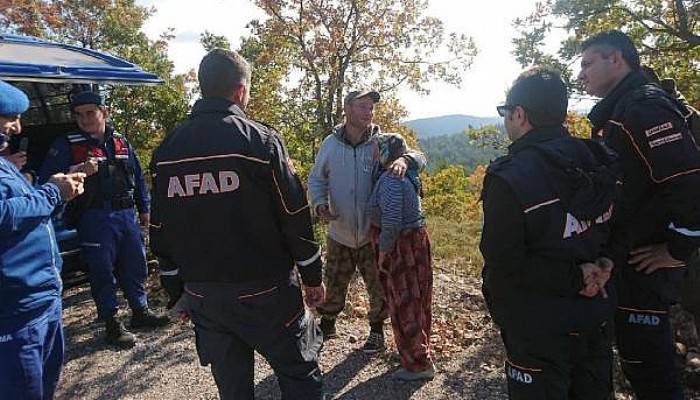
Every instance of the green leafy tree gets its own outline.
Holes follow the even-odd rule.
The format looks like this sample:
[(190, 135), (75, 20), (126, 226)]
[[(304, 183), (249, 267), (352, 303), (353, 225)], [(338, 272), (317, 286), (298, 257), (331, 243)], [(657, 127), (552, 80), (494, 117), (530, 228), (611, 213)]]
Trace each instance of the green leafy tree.
[[(519, 35), (513, 42), (515, 46), (514, 53), (519, 63), (524, 66), (535, 65), (551, 65), (561, 70), (566, 78), (572, 81), (571, 66), (577, 59), (581, 42), (593, 34), (610, 29), (619, 29), (627, 33), (636, 44), (644, 63), (653, 67), (663, 77), (674, 77), (678, 83), (680, 90), (694, 103), (700, 102), (700, 0), (547, 0), (537, 4), (531, 15), (515, 20), (514, 25), (519, 31)], [(569, 36), (562, 41), (557, 55), (549, 54), (544, 50), (545, 41), (553, 29), (564, 29)]]
[(566, 120), (566, 125), (570, 133), (574, 136), (584, 138), (590, 138), (591, 134), (592, 126), (586, 116), (579, 114), (575, 112), (568, 112)]
[(486, 149), (498, 149), (503, 150), (510, 144), (505, 127), (502, 123), (497, 125), (488, 125), (478, 128), (468, 127), (466, 131), (464, 132), (472, 145)]
[(217, 35), (205, 30), (205, 32), (200, 35), (200, 42), (204, 48), (207, 52), (217, 48), (228, 49), (232, 49), (229, 41), (226, 37), (221, 35)]
[(427, 1), (375, 0), (364, 2), (341, 0), (284, 1), (276, 0), (256, 0), (256, 4), (266, 12), (268, 19), (250, 22), (251, 35), (243, 40), (239, 52), (254, 65), (251, 99), (247, 112), (252, 117), (275, 126), (284, 135), (293, 160), (300, 162), (296, 166), (303, 178), (311, 166), (321, 139), (343, 119), (343, 96), (352, 88), (373, 88), (382, 92), (383, 100), (376, 109), (375, 121), (386, 130), (404, 134), (412, 146), (417, 146), (415, 135), (399, 123), (407, 113), (394, 94), (400, 85), (406, 85), (418, 91), (427, 92), (427, 82), (438, 79), (459, 85), (461, 73), (469, 67), (476, 51), (471, 39), (463, 35), (447, 34), (440, 20), (426, 16)]
[(304, 182), (313, 163), (317, 144), (313, 135), (313, 120), (308, 117), (312, 114), (311, 106), (308, 102), (298, 101), (299, 89), (286, 84), (291, 71), (291, 64), (293, 48), (286, 41), (271, 37), (265, 32), (243, 38), (239, 51), (242, 56), (252, 63), (253, 67), (250, 102), (247, 107), (246, 113), (255, 119), (269, 124), (276, 128), (285, 139), (291, 158), (295, 160), (295, 167)]
[(440, 20), (425, 15), (428, 2), (424, 0), (369, 0), (364, 2), (341, 0), (289, 0), (257, 0), (256, 4), (266, 12), (269, 19), (251, 24), (254, 36), (258, 37), (266, 50), (286, 54), (289, 60), (288, 77), (299, 76), (298, 81), (289, 82), (292, 89), (289, 97), (308, 106), (303, 108), (313, 120), (314, 133), (318, 138), (342, 120), (342, 98), (348, 88), (371, 87), (383, 92), (390, 92), (402, 85), (407, 85), (416, 91), (427, 92), (427, 82), (437, 79), (456, 84), (460, 84), (461, 72), (469, 68), (476, 51), (472, 40), (465, 35), (447, 34)]
[(424, 178), (425, 197), (421, 200), (428, 216), (439, 216), (453, 221), (480, 220), (480, 213), (479, 198), (486, 170), (484, 166), (477, 167), (471, 174), (467, 174), (463, 167), (456, 165), (449, 165)]
[(418, 141), (415, 131), (409, 128), (401, 122), (408, 117), (408, 112), (405, 107), (401, 104), (399, 100), (394, 93), (385, 93), (382, 100), (376, 107), (373, 120), (375, 124), (379, 125), (384, 132), (400, 133), (406, 140), (409, 147), (413, 149), (418, 149), (421, 147)]

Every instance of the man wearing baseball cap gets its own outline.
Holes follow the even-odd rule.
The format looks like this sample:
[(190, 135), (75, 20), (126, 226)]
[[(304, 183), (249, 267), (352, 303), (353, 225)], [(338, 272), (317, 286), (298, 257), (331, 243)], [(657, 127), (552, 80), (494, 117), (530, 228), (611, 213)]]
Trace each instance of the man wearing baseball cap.
[[(0, 397), (10, 399), (52, 399), (59, 379), (63, 358), (63, 341), (61, 297), (62, 283), (60, 277), (61, 262), (51, 220), (51, 216), (57, 207), (83, 192), (84, 173), (58, 174), (48, 177), (48, 183), (33, 188), (14, 164), (0, 156)], [(29, 103), (27, 96), (19, 89), (0, 80), (0, 152), (7, 147), (10, 136), (21, 134), (20, 115), (27, 110)]]
[[(309, 196), (313, 209), (320, 218), (329, 223), (327, 243), (327, 261), (324, 277), (327, 292), (325, 303), (317, 308), (322, 317), (320, 325), (326, 340), (336, 337), (335, 321), (338, 314), (344, 309), (347, 290), (356, 269), (360, 272), (368, 292), (370, 305), (368, 314), (370, 333), (363, 349), (366, 353), (377, 353), (385, 348), (383, 330), (384, 321), (388, 315), (369, 235), (370, 221), (365, 209), (372, 190), (374, 173), (379, 166), (369, 139), (381, 132), (379, 126), (372, 123), (375, 104), (380, 101), (380, 94), (374, 90), (349, 91), (344, 100), (345, 123), (337, 126), (326, 138), (320, 148), (309, 176)], [(425, 164), (425, 159), (421, 153), (410, 152), (395, 161), (389, 168), (395, 175), (404, 176), (409, 166), (421, 170)]]
[(566, 87), (556, 72), (539, 67), (521, 73), (508, 93), (505, 105), (497, 107), (512, 142), (506, 155), (496, 160), (488, 167), (482, 192), (484, 224), (480, 247), (485, 261), (483, 272), (483, 293), (493, 320), (500, 328), (507, 355), (505, 370), (507, 377), (509, 399), (572, 399), (607, 400), (612, 392), (611, 361), (611, 310), (607, 297), (606, 286), (613, 264), (605, 255), (604, 249), (609, 233), (608, 221), (612, 210), (617, 176), (612, 171), (613, 162), (598, 144), (571, 137), (564, 125), (568, 102)]
[(141, 230), (136, 220), (136, 207), (142, 226), (148, 226), (150, 217), (149, 210), (150, 200), (141, 167), (131, 144), (107, 122), (109, 113), (103, 96), (97, 92), (88, 91), (72, 94), (70, 108), (80, 130), (55, 139), (39, 172), (39, 178), (41, 182), (55, 172), (68, 171), (76, 165), (84, 165), (97, 171), (85, 180), (85, 194), (79, 197), (66, 209), (65, 218), (69, 224), (77, 228), (81, 245), (81, 254), (88, 264), (91, 292), (97, 308), (98, 318), (105, 323), (105, 338), (107, 343), (122, 348), (131, 348), (137, 339), (117, 318), (118, 304), (116, 287), (120, 286), (132, 312), (130, 327), (136, 329), (150, 329), (167, 325), (169, 321), (167, 316), (158, 315), (149, 309), (144, 285), (147, 274), (144, 243)]

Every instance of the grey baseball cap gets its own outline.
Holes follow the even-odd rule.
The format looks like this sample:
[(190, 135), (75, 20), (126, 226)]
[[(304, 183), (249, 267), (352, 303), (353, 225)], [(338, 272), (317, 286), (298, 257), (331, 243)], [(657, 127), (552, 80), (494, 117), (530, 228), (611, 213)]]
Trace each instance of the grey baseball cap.
[(380, 101), (381, 95), (377, 91), (371, 90), (363, 90), (359, 91), (352, 91), (347, 94), (344, 100), (344, 107), (354, 100), (359, 99), (365, 97), (369, 97), (376, 103)]

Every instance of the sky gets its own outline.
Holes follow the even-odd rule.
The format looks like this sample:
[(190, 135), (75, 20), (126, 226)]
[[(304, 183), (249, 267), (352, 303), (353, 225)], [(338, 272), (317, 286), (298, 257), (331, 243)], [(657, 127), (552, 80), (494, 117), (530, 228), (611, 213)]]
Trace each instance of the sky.
[[(527, 16), (534, 8), (536, 0), (495, 0), (485, 1), (463, 0), (431, 0), (427, 14), (441, 19), (447, 30), (472, 35), (479, 50), (470, 70), (463, 74), (463, 82), (460, 88), (441, 83), (430, 83), (430, 95), (421, 95), (406, 89), (399, 90), (399, 98), (409, 112), (409, 119), (422, 118), (453, 114), (464, 114), (476, 116), (496, 116), (495, 107), (503, 103), (506, 90), (522, 69), (511, 53), (513, 48), (511, 41), (516, 32), (512, 25), (514, 18)], [(240, 37), (247, 35), (246, 25), (252, 19), (264, 17), (264, 13), (248, 0), (198, 0), (194, 2), (184, 2), (180, 0), (136, 0), (139, 5), (154, 6), (157, 10), (144, 27), (144, 32), (154, 40), (169, 27), (175, 28), (175, 38), (171, 43), (169, 55), (175, 64), (177, 73), (196, 68), (205, 51), (199, 43), (199, 35), (206, 30), (218, 35), (226, 36), (235, 49), (240, 43)], [(548, 45), (555, 49), (561, 34), (554, 33)]]

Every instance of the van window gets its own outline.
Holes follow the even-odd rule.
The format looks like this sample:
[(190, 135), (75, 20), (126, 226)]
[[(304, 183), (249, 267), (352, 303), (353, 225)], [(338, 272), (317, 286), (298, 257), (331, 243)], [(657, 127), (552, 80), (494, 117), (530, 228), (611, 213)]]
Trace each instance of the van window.
[(71, 122), (71, 115), (69, 107), (69, 94), (73, 88), (73, 84), (18, 82), (12, 82), (26, 93), (30, 101), (30, 107), (22, 116), (22, 122), (24, 126), (62, 124)]

